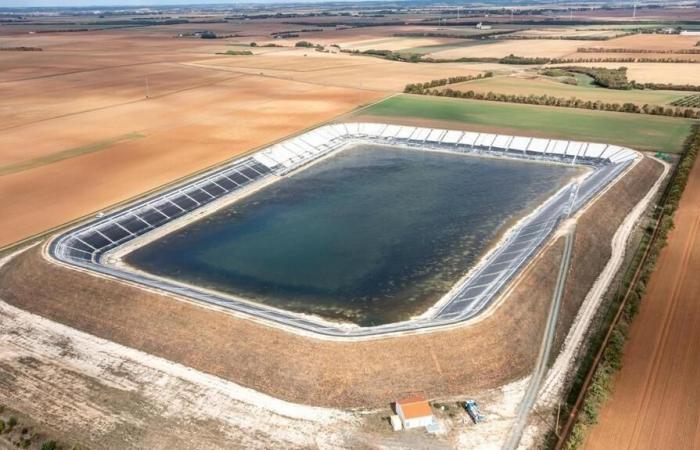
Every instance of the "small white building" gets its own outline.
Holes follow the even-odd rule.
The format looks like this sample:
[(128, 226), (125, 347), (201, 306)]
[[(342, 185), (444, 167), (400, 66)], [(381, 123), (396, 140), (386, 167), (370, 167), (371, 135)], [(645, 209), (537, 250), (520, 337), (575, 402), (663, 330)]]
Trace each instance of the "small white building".
[(434, 417), (430, 406), (426, 399), (423, 396), (417, 395), (399, 400), (396, 403), (396, 412), (400, 419), (405, 429), (409, 429), (422, 427), (426, 427), (433, 423)]

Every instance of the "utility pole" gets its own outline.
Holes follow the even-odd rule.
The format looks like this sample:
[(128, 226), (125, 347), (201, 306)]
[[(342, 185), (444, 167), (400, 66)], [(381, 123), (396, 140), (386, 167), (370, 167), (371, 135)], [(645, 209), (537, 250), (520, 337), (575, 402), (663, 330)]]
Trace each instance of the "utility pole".
[(636, 2), (634, 2), (633, 7), (633, 18), (636, 18)]

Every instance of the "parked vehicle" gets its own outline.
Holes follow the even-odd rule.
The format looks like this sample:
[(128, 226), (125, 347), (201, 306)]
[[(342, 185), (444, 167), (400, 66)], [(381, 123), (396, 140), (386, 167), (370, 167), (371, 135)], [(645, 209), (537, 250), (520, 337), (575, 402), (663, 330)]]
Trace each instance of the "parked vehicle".
[(475, 400), (467, 400), (464, 406), (466, 411), (474, 423), (477, 424), (484, 421), (486, 418), (481, 413), (478, 404)]

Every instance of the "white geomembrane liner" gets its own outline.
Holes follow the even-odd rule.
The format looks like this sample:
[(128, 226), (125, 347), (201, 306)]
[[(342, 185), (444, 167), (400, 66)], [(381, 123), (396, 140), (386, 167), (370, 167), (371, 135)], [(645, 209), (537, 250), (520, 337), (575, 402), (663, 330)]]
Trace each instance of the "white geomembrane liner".
[[(502, 290), (519, 272), (548, 239), (563, 219), (582, 206), (621, 174), (638, 153), (630, 149), (614, 145), (430, 128), (368, 123), (342, 123), (323, 126), (275, 144), (154, 195), (74, 228), (49, 242), (49, 255), (64, 263), (234, 310), (301, 330), (329, 336), (369, 336), (454, 323), (469, 319), (486, 309)], [(537, 161), (570, 164), (585, 164), (593, 168), (586, 177), (564, 187), (524, 219), (508, 231), (505, 238), (471, 270), (430, 310), (418, 318), (408, 321), (369, 327), (361, 327), (331, 323), (312, 316), (301, 316), (238, 298), (165, 279), (111, 264), (107, 256), (133, 239), (157, 235), (151, 233), (177, 219), (189, 217), (190, 213), (210, 203), (222, 202), (249, 187), (255, 189), (351, 143), (368, 143), (396, 145), (417, 150), (480, 154), (484, 156), (522, 158)]]

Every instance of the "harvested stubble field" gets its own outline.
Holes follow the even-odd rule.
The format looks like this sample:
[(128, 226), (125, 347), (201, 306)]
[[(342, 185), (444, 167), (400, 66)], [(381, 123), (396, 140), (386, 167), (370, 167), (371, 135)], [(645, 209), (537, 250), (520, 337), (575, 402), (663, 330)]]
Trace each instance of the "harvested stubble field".
[(474, 75), (496, 68), (496, 64), (479, 64), (467, 65), (455, 63), (437, 64), (411, 64), (370, 57), (345, 54), (329, 54), (297, 49), (292, 49), (284, 52), (277, 52), (253, 57), (230, 57), (216, 58), (196, 63), (198, 67), (230, 71), (238, 73), (261, 74), (271, 77), (298, 81), (320, 85), (328, 85), (382, 92), (386, 94), (402, 91), (406, 84), (419, 80), (428, 81), (432, 79), (449, 77), (456, 75)]
[(581, 46), (581, 42), (573, 40), (504, 40), (492, 41), (492, 42), (482, 45), (440, 51), (427, 55), (437, 59), (455, 59), (465, 57), (504, 57), (512, 54), (525, 57), (548, 57), (553, 58), (560, 57), (564, 57), (576, 51), (577, 48)]
[[(304, 337), (215, 310), (53, 264), (44, 259), (39, 248), (29, 250), (0, 269), (0, 299), (18, 307), (104, 338), (211, 373), (283, 399), (314, 405), (345, 407), (384, 405), (406, 392), (423, 392), (432, 398), (462, 394), (500, 385), (527, 375), (534, 362), (562, 250), (560, 239), (547, 247), (526, 271), (500, 306), (479, 322), (445, 331), (356, 342), (327, 341)], [(580, 257), (599, 258), (609, 251), (610, 239), (621, 219), (653, 183), (653, 162), (645, 160), (582, 215), (597, 223), (595, 230), (583, 233), (575, 245)], [(577, 264), (572, 270), (569, 283), (582, 284), (568, 288), (585, 296), (586, 286), (596, 278), (598, 265)], [(608, 221), (596, 221), (601, 207), (603, 211), (617, 210), (617, 214)]]
[(636, 114), (596, 111), (568, 108), (542, 106), (412, 95), (401, 95), (382, 101), (361, 112), (365, 120), (381, 121), (391, 117), (414, 118), (413, 125), (418, 125), (427, 121), (453, 121), (459, 128), (495, 133), (536, 136), (618, 144), (641, 150), (676, 152), (680, 150), (694, 120)]
[[(417, 78), (425, 80), (455, 74), (452, 67), (423, 66), (403, 73), (400, 63), (347, 56), (340, 58), (307, 58), (292, 49), (289, 58), (276, 58), (269, 63), (281, 69), (268, 78), (259, 76), (260, 69), (246, 67), (249, 58), (211, 58), (215, 51), (226, 50), (224, 43), (172, 38), (171, 34), (130, 30), (52, 36), (36, 35), (5, 38), (14, 45), (37, 43), (47, 48), (42, 52), (22, 52), (0, 60), (0, 94), (6, 101), (0, 109), (1, 122), (0, 145), (5, 150), (0, 159), (0, 194), (14, 201), (4, 203), (0, 212), (0, 247), (108, 206), (251, 149), (329, 119), (385, 96)], [(403, 76), (371, 87), (375, 90), (357, 89), (358, 79), (370, 80), (382, 72)], [(265, 56), (260, 56), (259, 67), (266, 66)], [(212, 62), (202, 67), (195, 65), (202, 61)]]
[(635, 34), (610, 40), (592, 43), (580, 42), (578, 47), (624, 48), (627, 49), (652, 50), (671, 50), (690, 49), (695, 48), (695, 45), (698, 40), (697, 36), (688, 35), (646, 34)]
[[(4, 130), (0, 135), (0, 146), (7, 149), (0, 163), (3, 168), (24, 164), (23, 170), (0, 177), (0, 193), (13, 200), (0, 206), (1, 227), (0, 244), (6, 244), (134, 196), (277, 139), (336, 116), (380, 97), (377, 93), (251, 76), (236, 75), (220, 82), (145, 100), (139, 100), (34, 122)], [(51, 162), (51, 155), (67, 153), (72, 157)], [(137, 133), (138, 139), (120, 139), (132, 133)], [(93, 146), (94, 151), (81, 153), (85, 145)], [(210, 72), (199, 68), (200, 73)]]
[(627, 67), (627, 79), (642, 83), (663, 83), (700, 85), (700, 65), (696, 63), (606, 63), (576, 63), (577, 66), (596, 67), (600, 67), (616, 69), (622, 66)]
[[(219, 32), (246, 35), (232, 40), (174, 39), (174, 34), (198, 29), (195, 24), (93, 32), (4, 36), (4, 46), (43, 46), (43, 52), (12, 52), (0, 61), (0, 95), (6, 101), (0, 109), (0, 146), (5, 150), (0, 157), (0, 195), (14, 199), (0, 206), (0, 247), (91, 213), (250, 150), (315, 125), (399, 91), (408, 83), (465, 74), (476, 74), (491, 68), (481, 65), (437, 64), (407, 64), (374, 58), (290, 48), (255, 49), (265, 54), (244, 57), (228, 56), (215, 57), (215, 53), (228, 50), (234, 42), (248, 42), (250, 32), (266, 33), (300, 26), (271, 23), (259, 28), (237, 24), (211, 24)], [(388, 26), (387, 34), (397, 31)]]
[[(602, 41), (571, 40), (563, 39), (509, 40), (506, 36), (499, 40), (475, 42), (479, 45), (466, 45), (454, 48), (437, 49), (427, 55), (439, 59), (455, 59), (465, 57), (492, 57), (501, 58), (512, 54), (524, 57), (534, 57), (583, 59), (590, 58), (641, 58), (660, 59), (697, 60), (699, 55), (666, 53), (662, 51), (696, 48), (697, 36), (636, 34)], [(632, 50), (627, 53), (580, 53), (576, 51), (582, 47), (611, 48), (622, 48)], [(556, 30), (529, 29), (513, 35), (538, 36), (556, 35)], [(634, 49), (645, 50), (656, 50), (660, 53), (635, 53)], [(559, 31), (559, 36), (567, 36), (566, 31)], [(598, 31), (587, 31), (591, 33), (605, 33)], [(619, 65), (626, 65), (630, 63), (615, 63)]]
[(546, 77), (529, 74), (519, 74), (512, 76), (502, 76), (482, 79), (466, 82), (447, 85), (442, 90), (448, 89), (457, 90), (465, 92), (470, 90), (482, 93), (492, 92), (500, 94), (517, 95), (546, 95), (568, 99), (572, 97), (587, 101), (600, 101), (608, 103), (617, 103), (622, 104), (627, 102), (639, 104), (666, 105), (687, 95), (688, 92), (656, 90), (621, 90), (609, 89), (588, 85), (571, 85)]
[(640, 313), (631, 326), (622, 361), (622, 367), (615, 377), (612, 397), (602, 408), (596, 425), (592, 428), (584, 446), (588, 449), (629, 448), (641, 449), (679, 448), (700, 448), (700, 393), (696, 376), (700, 370), (700, 352), (698, 348), (700, 341), (700, 279), (697, 275), (700, 271), (700, 207), (700, 165), (696, 162), (674, 218), (674, 228), (669, 232), (667, 245), (662, 251), (641, 302)]

